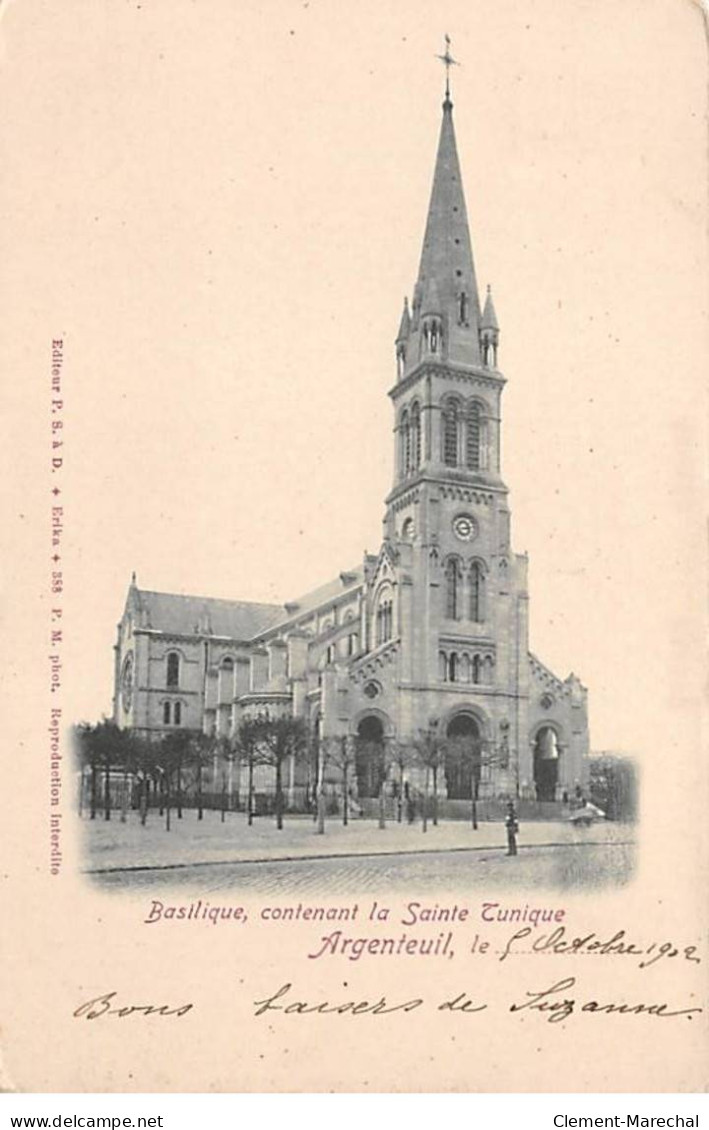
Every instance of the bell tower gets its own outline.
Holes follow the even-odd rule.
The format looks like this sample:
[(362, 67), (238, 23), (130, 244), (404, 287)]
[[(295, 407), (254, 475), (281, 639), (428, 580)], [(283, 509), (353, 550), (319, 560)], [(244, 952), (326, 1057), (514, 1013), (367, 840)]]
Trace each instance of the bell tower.
[[(483, 306), (480, 300), (454, 128), (452, 102), (447, 81), (432, 188), (418, 273), (410, 305), (406, 299), (395, 343), (396, 381), (389, 394), (394, 406), (395, 459), (393, 485), (385, 503), (384, 536), (400, 560), (402, 678), (414, 688), (439, 688), (448, 685), (452, 703), (464, 688), (468, 700), (480, 696), (480, 717), (487, 717), (490, 733), (501, 720), (509, 727), (509, 700), (520, 698), (520, 667), (527, 664), (526, 559), (511, 554), (508, 492), (501, 475), (501, 401), (505, 380), (498, 367), (499, 326), (489, 286)], [(423, 722), (412, 716), (406, 723), (414, 729)]]
[[(500, 441), (501, 396), (505, 381), (498, 367), (499, 327), (490, 289), (481, 308), (453, 122), (453, 106), (447, 86), (432, 189), (418, 274), (410, 305), (406, 298), (395, 344), (397, 380), (390, 394), (394, 405), (395, 465), (393, 488), (386, 501), (385, 535), (391, 540), (416, 535), (445, 544), (465, 528), (483, 531), (499, 508), (505, 509), (506, 489), (501, 478)], [(488, 505), (485, 520), (453, 527), (455, 501), (464, 487), (495, 496), (495, 505)], [(403, 501), (417, 485), (416, 515)], [(433, 498), (452, 504), (432, 507)]]

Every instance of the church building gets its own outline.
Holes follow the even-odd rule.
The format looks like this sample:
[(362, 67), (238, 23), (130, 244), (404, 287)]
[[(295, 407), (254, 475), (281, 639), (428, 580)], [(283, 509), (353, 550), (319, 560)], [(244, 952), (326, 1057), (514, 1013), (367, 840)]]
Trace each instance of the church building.
[[(498, 366), (500, 332), (490, 289), (480, 300), (453, 124), (453, 106), (447, 88), (420, 266), (410, 305), (405, 301), (395, 344), (396, 378), (391, 390), (396, 472), (386, 499), (382, 548), (324, 584), (279, 606), (148, 591), (131, 582), (115, 645), (114, 718), (118, 725), (158, 738), (178, 726), (228, 738), (246, 713), (302, 717), (320, 738), (350, 739), (359, 752), (354, 763), (353, 788), (359, 799), (378, 795), (387, 761), (371, 751), (412, 746), (427, 732), (451, 741), (437, 784), (441, 797), (453, 800), (471, 797), (471, 773), (477, 771), (480, 797), (554, 801), (586, 783), (589, 742), (586, 689), (574, 674), (560, 678), (528, 649), (527, 557), (513, 552), (508, 491), (501, 468), (502, 394), (506, 382)], [(474, 752), (479, 769), (473, 770), (465, 748)], [(405, 771), (414, 787), (417, 769)]]

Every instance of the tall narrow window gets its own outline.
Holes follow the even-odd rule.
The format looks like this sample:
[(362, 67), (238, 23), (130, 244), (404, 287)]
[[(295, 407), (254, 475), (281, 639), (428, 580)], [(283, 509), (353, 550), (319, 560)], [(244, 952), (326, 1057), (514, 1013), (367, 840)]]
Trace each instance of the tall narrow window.
[(479, 655), (475, 655), (473, 658), (472, 667), (472, 682), (478, 685), (481, 681), (481, 659)]
[(358, 647), (358, 637), (357, 633), (353, 633), (348, 636), (348, 656), (352, 656), (357, 653)]
[(181, 703), (177, 701), (174, 705), (174, 723), (177, 727), (181, 725)]
[(444, 464), (448, 466), (457, 466), (458, 462), (458, 410), (455, 402), (450, 402), (444, 407), (443, 420), (443, 448)]
[(480, 407), (477, 402), (472, 402), (468, 408), (466, 424), (466, 464), (469, 469), (481, 469), (481, 430)]
[(421, 416), (419, 403), (415, 402), (411, 411), (410, 440), (411, 458), (410, 470), (414, 471), (419, 469), (421, 461)]
[(179, 684), (179, 678), (180, 658), (177, 652), (170, 652), (167, 657), (167, 672), (166, 683), (167, 687), (177, 687)]
[(379, 645), (386, 642), (392, 638), (393, 632), (393, 606), (390, 591), (385, 590), (380, 596), (378, 602), (376, 616), (376, 644)]
[(171, 718), (171, 706), (170, 702), (165, 702), (163, 706), (163, 723), (169, 726)]
[(401, 421), (401, 428), (402, 472), (404, 475), (409, 474), (411, 457), (411, 437), (408, 412), (404, 411)]
[(384, 604), (384, 640), (387, 641), (392, 638), (393, 630), (393, 617), (392, 612), (393, 612), (391, 599)]
[(483, 568), (480, 562), (474, 561), (471, 566), (470, 573), (470, 618), (473, 622), (482, 623), (485, 618), (485, 580)]
[(446, 568), (446, 614), (449, 619), (458, 619), (458, 599), (459, 579), (458, 566), (455, 559), (450, 559)]
[(453, 682), (457, 681), (458, 668), (457, 659), (457, 655), (454, 653), (450, 655), (448, 662), (448, 681)]

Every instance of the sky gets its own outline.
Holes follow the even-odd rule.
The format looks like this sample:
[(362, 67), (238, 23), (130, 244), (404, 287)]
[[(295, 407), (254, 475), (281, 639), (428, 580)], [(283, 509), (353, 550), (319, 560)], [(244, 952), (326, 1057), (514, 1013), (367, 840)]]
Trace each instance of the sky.
[(479, 285), (492, 284), (501, 331), (500, 365), (508, 381), (503, 400), (503, 475), (511, 491), (514, 548), (530, 554), (531, 648), (563, 678), (573, 669), (589, 689), (592, 746), (644, 755), (692, 740), (685, 722), (700, 694), (702, 527), (705, 455), (706, 289), (705, 45), (698, 8), (662, 0), (445, 2), (433, 10), (424, 0), (349, 5), (299, 0), (74, 4), (70, 11), (38, 2), (6, 7), (2, 29), (3, 147), (13, 155), (13, 181), (2, 189), (14, 236), (0, 278), (5, 314), (20, 331), (3, 354), (11, 380), (3, 471), (21, 486), (9, 509), (6, 592), (22, 582), (33, 595), (28, 640), (41, 656), (46, 623), (48, 354), (53, 336), (64, 338), (65, 449), (66, 703), (69, 716), (94, 719), (111, 709), (115, 631), (133, 569), (144, 588), (270, 602), (291, 600), (377, 550), (393, 465), (392, 410), (386, 394), (395, 379), (394, 342), (403, 299), (416, 277), (440, 122), (444, 75), (435, 55), (452, 38), (454, 115)]

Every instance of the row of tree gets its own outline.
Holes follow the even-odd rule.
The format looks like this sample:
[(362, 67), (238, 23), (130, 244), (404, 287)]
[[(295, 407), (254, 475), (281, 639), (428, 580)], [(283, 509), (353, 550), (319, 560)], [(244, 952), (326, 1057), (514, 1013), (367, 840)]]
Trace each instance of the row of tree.
[[(277, 828), (282, 828), (286, 802), (285, 774), (292, 764), (305, 766), (307, 800), (322, 833), (334, 788), (343, 823), (347, 825), (353, 806), (359, 808), (356, 792), (357, 757), (368, 759), (377, 780), (380, 825), (385, 821), (386, 792), (395, 799), (397, 819), (411, 818), (413, 800), (407, 779), (407, 768), (415, 766), (423, 786), (419, 804), (424, 832), (430, 819), (438, 823), (438, 781), (446, 756), (455, 740), (440, 738), (434, 725), (421, 733), (413, 743), (371, 742), (349, 736), (318, 739), (302, 720), (289, 717), (272, 718), (266, 714), (242, 718), (232, 739), (220, 738), (185, 729), (174, 729), (158, 740), (150, 740), (107, 721), (76, 726), (76, 744), (82, 771), (82, 803), (86, 803), (93, 820), (101, 810), (105, 819), (110, 821), (116, 795), (120, 796), (121, 819), (125, 821), (128, 808), (137, 807), (144, 824), (151, 806), (157, 806), (169, 829), (173, 812), (181, 819), (186, 802), (195, 805), (200, 820), (206, 806), (215, 807), (215, 791), (223, 819), (239, 789), (243, 768), (247, 773), (245, 807), (249, 826), (253, 823), (255, 811), (255, 772), (259, 766), (268, 766), (273, 772), (273, 806)], [(471, 813), (473, 824), (477, 825), (476, 807), (482, 761), (481, 752), (469, 743), (458, 742), (458, 757), (467, 762), (471, 783)], [(204, 776), (211, 768), (211, 789), (205, 793)]]

